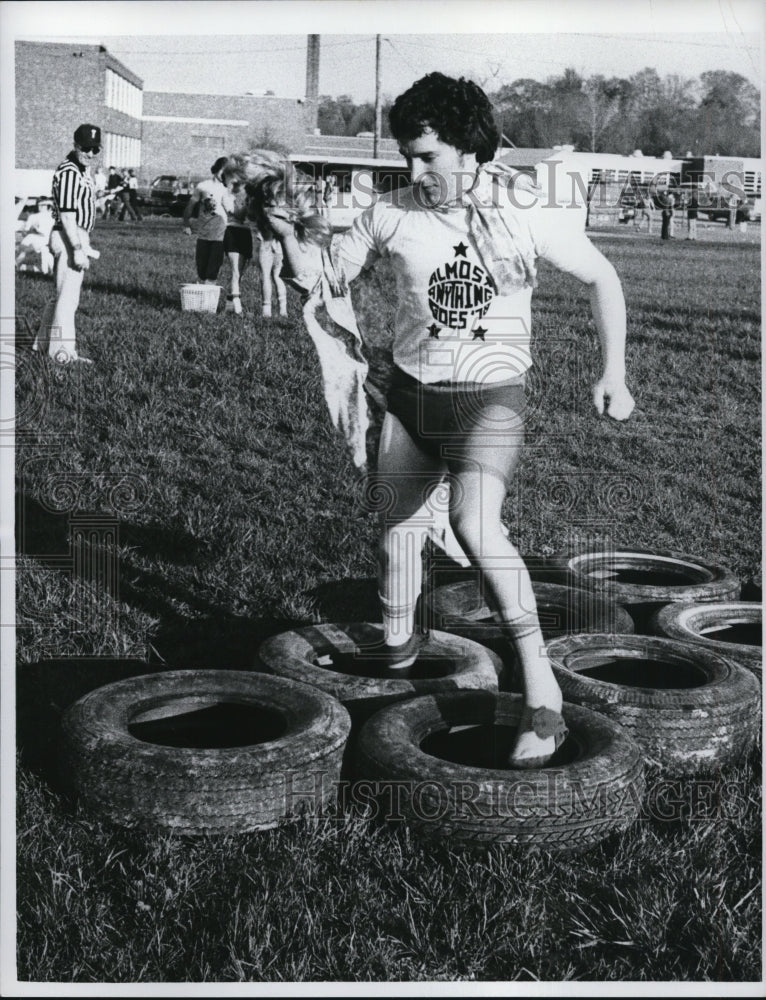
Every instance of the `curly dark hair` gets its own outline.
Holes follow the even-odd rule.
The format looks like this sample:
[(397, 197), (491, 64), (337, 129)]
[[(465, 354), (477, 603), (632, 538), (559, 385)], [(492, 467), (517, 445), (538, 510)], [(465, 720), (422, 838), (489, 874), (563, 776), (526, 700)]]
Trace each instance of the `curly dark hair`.
[(475, 83), (464, 78), (455, 79), (435, 71), (416, 81), (409, 89), (397, 97), (389, 112), (389, 120), (392, 134), (399, 141), (411, 141), (421, 136), (427, 128), (432, 129), (441, 141), (452, 146), (464, 154), (475, 154), (479, 163), (488, 162), (494, 158), (501, 137), (494, 119), (492, 105), (483, 90)]

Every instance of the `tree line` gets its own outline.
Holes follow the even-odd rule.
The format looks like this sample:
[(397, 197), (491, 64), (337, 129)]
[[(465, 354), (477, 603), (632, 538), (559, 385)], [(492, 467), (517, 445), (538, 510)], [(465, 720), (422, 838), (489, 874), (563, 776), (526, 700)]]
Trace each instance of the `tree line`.
[[(645, 155), (660, 156), (669, 149), (674, 156), (695, 155), (760, 156), (760, 96), (756, 87), (740, 74), (722, 70), (706, 71), (694, 80), (671, 74), (661, 77), (654, 68), (646, 68), (629, 77), (582, 76), (571, 68), (542, 82), (524, 77), (491, 90), (486, 81), (480, 81), (494, 105), (497, 122), (506, 141), (518, 147), (549, 148), (555, 145), (572, 144), (577, 150), (628, 154), (639, 148)], [(318, 126), (323, 134), (351, 136), (374, 129), (374, 107), (372, 103), (356, 104), (347, 94), (339, 97), (321, 96), (318, 109)], [(392, 101), (383, 101), (382, 136), (390, 137), (387, 113)]]

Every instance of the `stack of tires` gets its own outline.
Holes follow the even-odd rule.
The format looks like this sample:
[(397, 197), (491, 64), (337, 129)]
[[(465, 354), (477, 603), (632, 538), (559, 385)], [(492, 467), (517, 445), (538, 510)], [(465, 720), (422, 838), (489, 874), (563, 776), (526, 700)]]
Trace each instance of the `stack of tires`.
[[(314, 625), (271, 637), (258, 650), (261, 664), (282, 678), (309, 683), (342, 701), (354, 723), (347, 751), (346, 774), (375, 796), (385, 818), (405, 819), (421, 834), (479, 845), (497, 842), (572, 851), (586, 848), (636, 820), (643, 791), (643, 765), (638, 747), (616, 724), (586, 707), (565, 705), (564, 717), (571, 735), (547, 768), (514, 772), (507, 764), (524, 702), (520, 695), (499, 690), (505, 675), (499, 655), (465, 634), (431, 630), (409, 679), (383, 679), (366, 652), (382, 641), (382, 626), (356, 623)], [(557, 588), (551, 592), (552, 604), (566, 600)], [(626, 614), (615, 617), (627, 628)], [(609, 613), (598, 601), (599, 614)]]
[[(714, 772), (745, 757), (756, 740), (760, 725), (761, 631), (761, 604), (739, 601), (740, 582), (727, 567), (675, 551), (638, 549), (619, 551), (592, 551), (546, 560), (548, 576), (557, 570), (562, 583), (533, 582), (539, 617), (551, 660), (566, 702), (591, 708), (619, 723), (641, 746), (645, 759), (667, 773), (683, 776)], [(502, 635), (483, 601), (476, 580), (465, 580), (435, 588), (428, 597), (428, 613), (441, 627), (495, 646)]]
[(128, 678), (92, 691), (69, 708), (62, 718), (63, 738), (62, 773), (85, 808), (114, 823), (127, 827), (162, 828), (188, 835), (248, 832), (272, 827), (306, 809), (326, 806), (335, 800), (343, 752), (350, 730), (350, 717), (338, 700), (308, 686), (261, 674), (222, 670), (181, 670)]
[(550, 641), (547, 647), (565, 699), (592, 707), (619, 722), (640, 743), (646, 760), (670, 775), (687, 777), (713, 773), (744, 758), (753, 747), (761, 727), (761, 604), (738, 601), (742, 585), (732, 571), (723, 565), (673, 551), (636, 550), (585, 552), (560, 560), (574, 585), (622, 605), (631, 615), (638, 634), (628, 638), (605, 635), (575, 635)]
[[(715, 772), (742, 759), (753, 747), (760, 725), (760, 604), (739, 601), (740, 584), (729, 570), (679, 553), (642, 551), (592, 552), (561, 559), (543, 579), (532, 583), (551, 662), (564, 695), (567, 738), (544, 767), (516, 771), (507, 765), (523, 706), (512, 658), (473, 578), (430, 589), (424, 607), (431, 629), (408, 679), (384, 678), (373, 653), (382, 643), (382, 626), (368, 623), (326, 623), (289, 630), (262, 643), (254, 672), (182, 671), (134, 678), (94, 691), (69, 709), (64, 719), (66, 769), (85, 804), (122, 825), (161, 826), (183, 833), (244, 832), (270, 827), (305, 810), (330, 806), (349, 777), (391, 808), (383, 814), (406, 820), (422, 834), (478, 845), (497, 842), (556, 850), (583, 850), (633, 823), (641, 813), (647, 763), (678, 777)], [(218, 735), (207, 743), (207, 723)]]
[[(485, 601), (476, 578), (469, 577), (434, 588), (427, 595), (424, 603), (427, 622), (436, 628), (482, 643), (509, 662), (503, 677), (508, 690), (520, 691), (515, 656)], [(573, 633), (603, 632), (617, 634), (632, 634), (635, 629), (633, 621), (627, 610), (618, 604), (592, 591), (576, 586), (545, 581), (533, 580), (532, 584), (538, 617), (544, 637), (550, 639)]]

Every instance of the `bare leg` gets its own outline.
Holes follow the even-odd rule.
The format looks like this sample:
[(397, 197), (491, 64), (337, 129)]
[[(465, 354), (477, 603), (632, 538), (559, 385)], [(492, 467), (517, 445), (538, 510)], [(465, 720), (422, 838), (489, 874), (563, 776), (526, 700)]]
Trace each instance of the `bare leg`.
[[(518, 551), (503, 531), (500, 515), (509, 480), (518, 463), (522, 442), (518, 425), (510, 421), (507, 434), (501, 434), (504, 408), (496, 407), (484, 412), (492, 419), (493, 436), (483, 438), (480, 448), (469, 444), (463, 457), (448, 463), (454, 480), (451, 495), (450, 520), (455, 536), (472, 563), (480, 569), (485, 598), (495, 614), (505, 634), (514, 646), (519, 660), (525, 705), (531, 709), (544, 707), (560, 713), (562, 695), (552, 670), (539, 624), (536, 603), (529, 574)], [(541, 738), (533, 731), (520, 733), (512, 756), (514, 760), (551, 754), (556, 749), (553, 736)]]
[(281, 277), (281, 272), (283, 264), (283, 253), (280, 244), (277, 243), (275, 249), (273, 257), (272, 274), (275, 287), (276, 286), (279, 309), (280, 316), (287, 317), (286, 298), (286, 286)]
[(422, 550), (431, 517), (427, 502), (428, 494), (441, 480), (446, 470), (444, 464), (429, 457), (417, 447), (397, 417), (386, 412), (382, 427), (378, 458), (378, 474), (371, 487), (370, 501), (380, 508), (380, 524), (378, 586), (383, 612), (385, 642), (393, 646), (400, 645), (413, 635), (416, 604), (422, 586)]
[(240, 282), (241, 274), (244, 269), (245, 261), (238, 252), (229, 252), (227, 255), (231, 267), (230, 288), (230, 296), (235, 297), (240, 297)]
[(240, 298), (240, 280), (247, 264), (247, 258), (236, 252), (228, 252), (227, 255), (231, 267), (230, 290), (226, 306), (226, 311), (230, 311), (241, 315), (242, 309)]
[(259, 242), (258, 251), (258, 261), (261, 278), (262, 298), (262, 315), (265, 317), (271, 317), (272, 291), (272, 280), (271, 276), (274, 262), (274, 255), (272, 249), (271, 241), (267, 240), (263, 240)]

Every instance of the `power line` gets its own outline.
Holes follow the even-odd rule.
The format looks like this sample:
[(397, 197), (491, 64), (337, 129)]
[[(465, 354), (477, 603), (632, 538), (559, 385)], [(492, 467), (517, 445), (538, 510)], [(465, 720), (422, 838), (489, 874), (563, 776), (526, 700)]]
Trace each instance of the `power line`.
[[(667, 38), (661, 38), (651, 35), (636, 35), (597, 33), (557, 32), (556, 35), (567, 35), (571, 37), (617, 39), (624, 42), (669, 44), (675, 46), (682, 45), (709, 48), (718, 48), (729, 49), (732, 45), (724, 43), (713, 43), (686, 41)], [(462, 47), (433, 44), (401, 38), (396, 38), (399, 44), (435, 49), (441, 51), (452, 51), (471, 55), (487, 57), (487, 50), (480, 52)], [(504, 40), (510, 38), (518, 39), (520, 43), (529, 38), (536, 37), (532, 35), (510, 36), (502, 35)], [(561, 60), (556, 61), (537, 59), (541, 63), (561, 65)], [(758, 52), (758, 46), (743, 45), (738, 47)]]
[[(618, 34), (578, 32), (559, 32), (558, 34), (582, 37), (617, 39), (622, 41), (646, 43), (647, 42), (663, 44), (692, 46), (708, 48), (731, 48), (730, 44), (723, 43), (684, 41), (677, 38), (664, 38), (654, 35)], [(758, 46), (743, 45), (739, 48), (746, 48), (752, 50), (758, 50)]]
[[(264, 49), (256, 49), (252, 48), (232, 50), (219, 50), (215, 49), (178, 51), (162, 50), (149, 51), (145, 50), (133, 50), (118, 48), (109, 49), (113, 54), (154, 57), (152, 56), (181, 56), (185, 57), (195, 55), (268, 55), (272, 53), (295, 51), (306, 52), (306, 44), (299, 45)], [(343, 46), (363, 44), (355, 40), (351, 41), (322, 44), (322, 51)]]
[(384, 40), (388, 42), (392, 49), (406, 65), (416, 73), (420, 72), (419, 68), (413, 66), (407, 58), (398, 50), (389, 37), (385, 37)]
[[(738, 21), (731, 0), (729, 0), (729, 9), (730, 7), (732, 17), (743, 39), (745, 36), (741, 26)], [(753, 69), (754, 74), (758, 75), (758, 69), (753, 58), (749, 53), (752, 47), (743, 44), (742, 48), (748, 50), (748, 56), (750, 62)], [(723, 16), (723, 11), (721, 8), (721, 12)], [(719, 9), (720, 7), (720, 0), (719, 1)]]
[[(486, 51), (479, 52), (461, 47), (442, 45), (435, 45), (423, 42), (413, 42), (400, 38), (396, 38), (399, 44), (409, 45), (417, 47), (434, 49), (438, 51), (449, 52), (457, 52), (464, 54), (485, 58), (488, 56)], [(561, 60), (550, 60), (536, 59), (536, 61), (544, 64), (560, 66)]]

